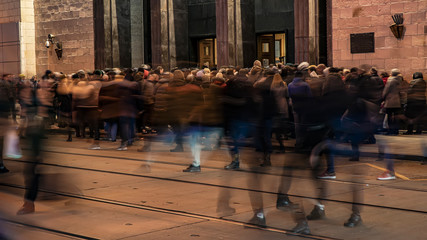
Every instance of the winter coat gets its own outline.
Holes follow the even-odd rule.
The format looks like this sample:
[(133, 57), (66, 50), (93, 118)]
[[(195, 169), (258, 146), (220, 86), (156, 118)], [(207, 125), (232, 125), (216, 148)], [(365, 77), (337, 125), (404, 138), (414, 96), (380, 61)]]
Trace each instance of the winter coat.
[(313, 98), (313, 96), (311, 90), (309, 86), (306, 82), (302, 80), (302, 78), (297, 77), (289, 84), (288, 89), (289, 97), (291, 98), (293, 110), (294, 111), (300, 114), (307, 114), (310, 110)]
[(99, 97), (100, 107), (102, 111), (101, 114), (101, 119), (108, 119), (120, 117), (126, 117), (135, 118), (137, 114), (137, 105), (135, 95), (138, 95), (138, 83), (125, 80), (119, 80), (103, 83), (100, 92)]
[(214, 126), (218, 127), (222, 126), (224, 122), (223, 109), (223, 101), (224, 87), (215, 84), (211, 84), (210, 87), (205, 90), (204, 100), (204, 104), (202, 112), (202, 122), (201, 122), (203, 126)]
[(240, 121), (249, 122), (253, 121), (257, 113), (255, 108), (254, 101), (254, 91), (253, 84), (249, 81), (247, 76), (242, 75), (237, 75), (235, 79), (226, 82), (226, 86), (224, 90), (224, 99), (225, 115), (227, 120), (230, 121), (238, 120)]
[(155, 125), (166, 125), (170, 123), (169, 121), (168, 108), (169, 95), (168, 93), (169, 83), (169, 79), (165, 78), (161, 78), (154, 87), (154, 110), (152, 120)]
[(5, 115), (6, 119), (10, 112), (10, 107), (9, 103), (11, 96), (10, 86), (7, 82), (7, 81), (0, 79), (0, 112), (2, 119)]
[(399, 76), (391, 76), (393, 77), (389, 77), (382, 94), (382, 98), (384, 99), (384, 108), (401, 108), (401, 103), (402, 105), (400, 91), (401, 93), (401, 86), (403, 79)]
[(172, 124), (177, 124), (183, 126), (190, 124), (200, 124), (202, 120), (201, 119), (201, 114), (203, 103), (203, 96), (202, 89), (198, 86), (190, 83), (186, 83), (184, 79), (180, 79), (178, 80), (174, 79), (169, 83), (168, 92), (168, 113), (170, 116), (170, 120)]
[(424, 113), (426, 106), (426, 93), (425, 95), (426, 87), (426, 83), (422, 78), (418, 78), (411, 81), (407, 92), (407, 107), (405, 113), (406, 116), (410, 118), (414, 118)]

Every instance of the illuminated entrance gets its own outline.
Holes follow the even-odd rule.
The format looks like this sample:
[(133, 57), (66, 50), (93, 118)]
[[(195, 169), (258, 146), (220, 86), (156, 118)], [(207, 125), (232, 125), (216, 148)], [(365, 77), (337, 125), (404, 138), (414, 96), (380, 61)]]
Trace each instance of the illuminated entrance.
[(286, 37), (285, 33), (279, 33), (275, 34), (266, 34), (258, 36), (257, 43), (258, 60), (260, 60), (263, 66), (267, 66), (271, 64), (286, 63)]

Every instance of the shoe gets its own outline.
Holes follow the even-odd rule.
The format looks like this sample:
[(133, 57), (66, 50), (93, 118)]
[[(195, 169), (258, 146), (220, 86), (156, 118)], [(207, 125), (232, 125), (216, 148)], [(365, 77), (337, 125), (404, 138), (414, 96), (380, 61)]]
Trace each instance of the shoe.
[(413, 135), (415, 133), (411, 132), (407, 131), (408, 132), (404, 132), (403, 135)]
[(0, 167), (0, 174), (3, 173), (8, 173), (9, 171), (5, 166), (1, 166), (3, 167)]
[(359, 157), (352, 157), (348, 160), (351, 161), (359, 161)]
[(185, 172), (199, 172), (201, 171), (201, 167), (199, 166), (197, 166), (197, 167), (192, 164), (187, 168), (182, 171)]
[(325, 218), (325, 212), (324, 208), (319, 207), (321, 206), (315, 205), (313, 209), (310, 214), (306, 216), (307, 220), (317, 220)]
[(239, 169), (239, 161), (237, 161), (233, 160), (232, 162), (224, 167), (225, 170), (235, 170)]
[(257, 215), (259, 214), (255, 214), (249, 221), (248, 223), (251, 225), (254, 225), (258, 227), (265, 228), (266, 228), (266, 219), (264, 215), (261, 217)]
[(128, 151), (127, 146), (121, 146), (116, 149), (118, 151), (127, 151), (127, 149)]
[(170, 152), (184, 152), (183, 147), (181, 145), (177, 145), (175, 148), (170, 150)]
[(30, 201), (25, 201), (22, 207), (18, 210), (17, 215), (21, 215), (33, 213), (35, 212), (35, 209), (34, 202)]
[(326, 171), (324, 172), (320, 175), (317, 176), (318, 179), (336, 179), (336, 175), (335, 172), (331, 173), (330, 173)]
[(232, 215), (236, 212), (235, 208), (233, 208), (227, 205), (228, 206), (222, 206), (220, 207), (219, 205), (216, 211), (221, 217), (227, 216), (231, 216)]
[(72, 137), (70, 135), (66, 141), (67, 142), (72, 142)]
[(146, 146), (142, 147), (141, 147), (136, 150), (139, 152), (150, 152), (151, 150), (151, 148)]
[(361, 223), (362, 221), (361, 217), (359, 217), (361, 216), (353, 213), (349, 219), (344, 224), (345, 227), (349, 227), (351, 228), (355, 227)]
[(271, 166), (270, 154), (266, 154), (264, 157), (264, 159), (263, 163), (260, 164), (261, 167), (266, 167)]
[(99, 150), (102, 148), (98, 145), (94, 145), (88, 148), (91, 150)]
[(389, 171), (387, 171), (383, 172), (379, 177), (378, 175), (377, 180), (392, 180), (396, 179), (395, 175), (393, 174)]
[(308, 224), (306, 221), (302, 221), (302, 222), (297, 223), (297, 225), (291, 230), (293, 233), (304, 234), (311, 234)]
[(279, 195), (276, 202), (276, 209), (284, 211), (289, 211), (293, 209), (294, 205), (289, 199), (287, 195)]

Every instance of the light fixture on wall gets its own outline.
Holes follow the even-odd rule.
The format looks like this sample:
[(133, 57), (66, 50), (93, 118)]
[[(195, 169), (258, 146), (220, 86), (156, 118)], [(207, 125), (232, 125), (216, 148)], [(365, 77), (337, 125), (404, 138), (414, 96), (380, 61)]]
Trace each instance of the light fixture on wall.
[(47, 39), (45, 43), (45, 47), (48, 48), (50, 48), (51, 45), (55, 45), (56, 46), (55, 51), (58, 59), (59, 61), (62, 57), (62, 51), (63, 53), (62, 45), (63, 44), (58, 41), (55, 41), (56, 36), (51, 34), (49, 34)]
[(390, 28), (392, 32), (397, 39), (402, 39), (404, 34), (404, 28), (403, 21), (404, 23), (403, 13), (399, 13), (392, 16), (392, 18), (394, 22), (395, 23), (391, 25)]

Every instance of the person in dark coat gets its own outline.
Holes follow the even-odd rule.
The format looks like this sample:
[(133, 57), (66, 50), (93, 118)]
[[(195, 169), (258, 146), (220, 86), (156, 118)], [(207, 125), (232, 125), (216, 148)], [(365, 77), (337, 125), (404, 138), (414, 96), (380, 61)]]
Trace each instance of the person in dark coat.
[(289, 84), (288, 88), (289, 98), (291, 99), (294, 119), (295, 124), (296, 142), (295, 147), (297, 151), (304, 151), (307, 149), (306, 140), (306, 126), (310, 121), (309, 116), (311, 109), (310, 107), (312, 103), (313, 97), (311, 90), (309, 86), (305, 81), (304, 74), (301, 70), (295, 73), (295, 77), (293, 81)]
[(10, 85), (4, 79), (0, 79), (0, 174), (9, 172), (9, 170), (4, 166), (3, 159), (3, 153), (4, 149), (3, 148), (4, 134), (9, 125), (9, 121), (8, 119), (10, 112), (10, 96), (11, 92), (10, 89)]
[(229, 130), (232, 139), (232, 143), (230, 147), (230, 154), (232, 158), (232, 162), (224, 167), (227, 170), (234, 170), (239, 169), (240, 160), (239, 151), (242, 144), (242, 140), (247, 137), (251, 129), (256, 113), (254, 110), (254, 90), (252, 82), (248, 80), (248, 77), (244, 74), (239, 73), (236, 78), (226, 82), (226, 86), (224, 90), (224, 107), (227, 130)]
[(137, 103), (135, 95), (138, 95), (138, 83), (124, 79), (124, 74), (120, 73), (119, 75), (116, 75), (114, 80), (103, 84), (101, 88), (99, 97), (100, 107), (102, 111), (101, 114), (101, 118), (110, 121), (118, 121), (120, 126), (121, 145), (116, 149), (120, 151), (126, 151), (129, 144), (130, 136), (130, 125), (135, 118), (137, 113)]
[(414, 133), (414, 125), (416, 125), (416, 134), (421, 134), (423, 129), (422, 121), (420, 121), (422, 117), (426, 110), (426, 83), (423, 78), (423, 74), (419, 72), (413, 73), (413, 79), (410, 83), (407, 93), (407, 104), (406, 108), (405, 115), (409, 120), (408, 128), (406, 134), (410, 135)]
[(187, 168), (182, 171), (187, 172), (200, 172), (200, 149), (195, 149), (200, 147), (196, 146), (198, 143), (198, 139), (200, 134), (201, 112), (203, 104), (203, 93), (201, 88), (197, 84), (191, 83), (187, 83), (184, 78), (184, 73), (179, 70), (175, 70), (173, 74), (174, 76), (172, 81), (170, 81), (168, 91), (169, 96), (168, 109), (171, 119), (171, 123), (176, 132), (176, 148), (171, 150), (171, 152), (183, 152), (183, 137), (186, 131), (189, 131), (191, 135), (191, 140), (190, 144), (192, 153), (194, 158), (192, 164)]

